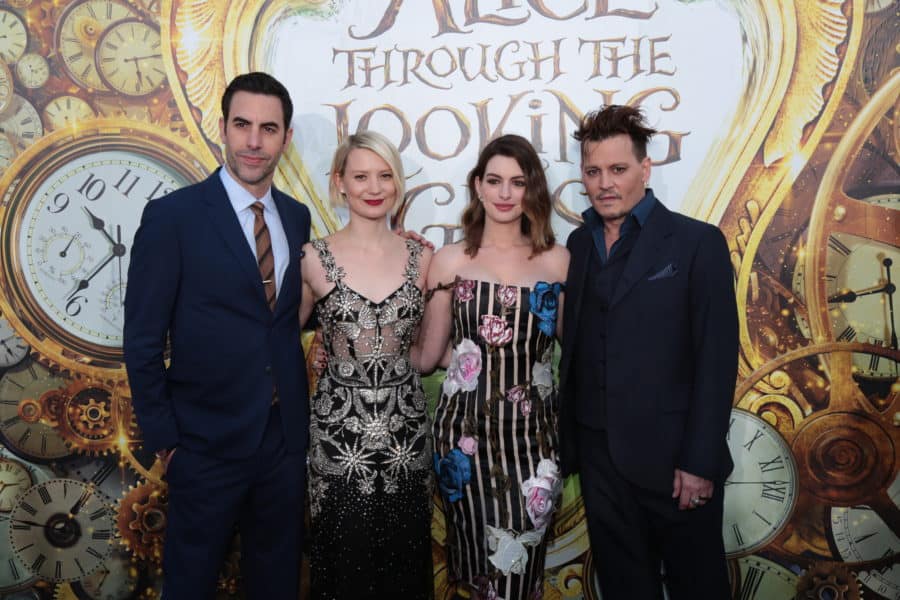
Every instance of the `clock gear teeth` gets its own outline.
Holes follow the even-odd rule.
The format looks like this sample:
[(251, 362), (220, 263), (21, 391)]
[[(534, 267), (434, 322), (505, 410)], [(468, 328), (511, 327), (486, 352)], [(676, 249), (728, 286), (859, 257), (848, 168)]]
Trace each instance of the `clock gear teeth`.
[(821, 598), (830, 598), (834, 600), (861, 600), (861, 589), (854, 573), (849, 570), (846, 566), (839, 563), (816, 563), (808, 569), (800, 579), (797, 586), (798, 593), (796, 597), (799, 600), (817, 600)]
[(164, 487), (151, 483), (144, 483), (132, 487), (125, 494), (118, 506), (117, 525), (123, 543), (133, 554), (139, 558), (161, 564), (162, 559), (163, 543), (167, 520), (167, 501)]
[(115, 390), (89, 381), (78, 380), (71, 383), (65, 393), (65, 398), (61, 405), (58, 429), (59, 434), (73, 451), (94, 456), (105, 454), (119, 447), (123, 439), (127, 442), (136, 430), (132, 413)]

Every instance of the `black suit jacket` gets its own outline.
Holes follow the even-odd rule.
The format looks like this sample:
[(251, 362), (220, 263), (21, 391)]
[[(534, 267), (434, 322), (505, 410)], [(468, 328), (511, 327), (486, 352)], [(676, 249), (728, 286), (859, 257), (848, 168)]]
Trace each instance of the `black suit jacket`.
[[(658, 202), (645, 222), (609, 304), (606, 357), (606, 398), (609, 452), (616, 467), (629, 481), (648, 489), (671, 491), (675, 468), (721, 483), (734, 467), (725, 441), (737, 375), (738, 323), (733, 274), (726, 241), (717, 227), (669, 211)], [(588, 256), (595, 251), (591, 231), (582, 224), (567, 240), (571, 258), (567, 280), (561, 367), (560, 439), (562, 468), (567, 475), (578, 471), (578, 449), (576, 444), (574, 344), (581, 313), (593, 309), (582, 301)], [(578, 356), (579, 370), (590, 367), (591, 357)]]
[[(132, 250), (125, 304), (124, 353), (136, 416), (147, 448), (154, 451), (177, 446), (215, 458), (246, 458), (259, 447), (270, 410), (273, 386), (278, 390), (288, 452), (305, 452), (308, 438), (308, 404), (307, 379), (300, 338), (299, 315), (302, 246), (309, 240), (310, 216), (307, 207), (273, 188), (272, 193), (289, 245), (289, 262), (273, 313), (268, 306), (258, 266), (217, 171), (206, 180), (146, 204)], [(166, 369), (163, 358), (168, 335), (172, 361)]]

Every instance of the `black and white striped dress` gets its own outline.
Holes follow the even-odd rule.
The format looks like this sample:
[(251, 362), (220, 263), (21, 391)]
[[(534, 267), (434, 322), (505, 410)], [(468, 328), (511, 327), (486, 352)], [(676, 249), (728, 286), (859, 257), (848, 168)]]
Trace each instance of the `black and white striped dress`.
[[(540, 598), (550, 515), (536, 521), (526, 510), (527, 499), (521, 483), (538, 475), (538, 467), (556, 464), (556, 387), (552, 370), (556, 310), (549, 312), (535, 309), (547, 287), (555, 287), (554, 303), (558, 297), (559, 284), (537, 283), (534, 288), (502, 285), (494, 282), (457, 279), (453, 286), (452, 317), (453, 355), (434, 419), (435, 461), (447, 523), (447, 554), (450, 580), (473, 597), (513, 599)], [(518, 565), (512, 567), (496, 554), (498, 548), (505, 549), (506, 558), (519, 547)], [(555, 485), (553, 504), (558, 502), (559, 485)], [(509, 543), (515, 540), (521, 541), (521, 547)]]

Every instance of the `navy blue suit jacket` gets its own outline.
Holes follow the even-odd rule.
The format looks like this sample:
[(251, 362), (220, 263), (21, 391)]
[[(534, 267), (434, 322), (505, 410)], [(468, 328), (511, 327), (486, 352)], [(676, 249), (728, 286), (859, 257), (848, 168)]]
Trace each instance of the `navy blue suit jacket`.
[[(733, 467), (726, 440), (736, 380), (738, 352), (738, 321), (732, 268), (725, 238), (717, 227), (670, 211), (659, 202), (650, 214), (628, 258), (608, 307), (606, 347), (606, 403), (609, 452), (615, 466), (628, 480), (644, 488), (671, 492), (675, 468), (721, 483)], [(560, 367), (561, 385), (560, 433), (562, 470), (567, 474), (579, 471), (576, 438), (574, 380), (576, 369), (590, 369), (590, 357), (572, 356), (581, 312), (593, 309), (582, 301), (589, 254), (595, 251), (591, 232), (583, 225), (571, 233), (567, 245), (571, 253), (564, 311), (564, 332)]]
[[(278, 391), (288, 452), (305, 452), (308, 438), (308, 403), (307, 380), (300, 338), (299, 314), (302, 246), (309, 240), (310, 216), (307, 207), (273, 188), (272, 192), (291, 252), (274, 313), (268, 308), (256, 259), (243, 233), (217, 170), (206, 180), (147, 203), (132, 248), (125, 304), (124, 354), (137, 419), (146, 448), (154, 451), (176, 447), (218, 458), (246, 458), (259, 447), (270, 410), (273, 387)], [(168, 369), (163, 362), (167, 338), (171, 349)]]

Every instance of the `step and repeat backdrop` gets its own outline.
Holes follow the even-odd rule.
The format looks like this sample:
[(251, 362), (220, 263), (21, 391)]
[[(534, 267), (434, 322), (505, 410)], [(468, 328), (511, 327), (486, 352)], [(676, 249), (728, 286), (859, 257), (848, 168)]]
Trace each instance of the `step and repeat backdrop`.
[[(466, 195), (463, 180), (490, 137), (511, 131), (529, 137), (545, 163), (554, 203), (554, 227), (563, 242), (584, 209), (573, 131), (581, 115), (606, 103), (640, 105), (660, 132), (649, 149), (655, 165), (650, 184), (667, 206), (721, 226), (730, 243), (741, 314), (740, 373), (728, 440), (737, 465), (726, 486), (725, 539), (735, 599), (764, 600), (803, 598), (900, 599), (900, 387), (897, 338), (900, 270), (900, 8), (891, 0), (308, 0), (15, 0), (0, 6), (0, 599), (107, 599), (158, 598), (167, 496), (160, 466), (142, 446), (122, 362), (122, 307), (131, 242), (144, 204), (209, 174), (222, 158), (217, 128), (220, 96), (231, 77), (249, 70), (267, 70), (288, 85), (295, 103), (294, 143), (280, 163), (275, 183), (312, 209), (315, 236), (334, 231), (345, 217), (327, 203), (327, 172), (332, 152), (343, 137), (361, 128), (378, 129), (401, 149), (409, 185), (394, 225), (421, 232), (438, 246), (454, 241)], [(544, 598), (598, 599), (577, 481), (570, 481), (556, 521), (544, 579)], [(443, 551), (443, 516), (436, 506), (433, 532), (436, 596), (452, 598)], [(220, 576), (221, 597), (240, 597), (237, 546)], [(82, 507), (71, 520), (59, 499), (75, 489)]]

